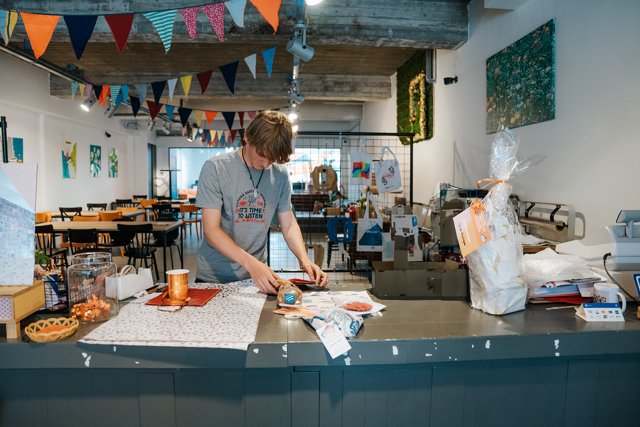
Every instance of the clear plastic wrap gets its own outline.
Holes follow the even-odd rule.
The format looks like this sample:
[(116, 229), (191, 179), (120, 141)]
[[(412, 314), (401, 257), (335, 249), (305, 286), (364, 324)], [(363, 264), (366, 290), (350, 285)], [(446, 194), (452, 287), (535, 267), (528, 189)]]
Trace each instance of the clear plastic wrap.
[(537, 253), (525, 255), (523, 260), (525, 268), (525, 280), (529, 293), (549, 282), (555, 282), (576, 279), (584, 279), (596, 276), (590, 269), (586, 260), (576, 256), (570, 255), (562, 255), (557, 253), (551, 249), (549, 248)]
[(519, 142), (507, 128), (498, 132), (492, 145), (490, 161), (491, 179), (495, 184), (483, 200), (485, 220), (491, 233), (491, 240), (467, 256), (470, 273), (471, 306), (490, 314), (501, 315), (523, 310), (527, 299), (527, 290), (525, 284), (521, 228), (516, 213), (509, 200), (513, 187), (506, 181), (522, 173), (532, 165), (532, 161), (516, 157)]

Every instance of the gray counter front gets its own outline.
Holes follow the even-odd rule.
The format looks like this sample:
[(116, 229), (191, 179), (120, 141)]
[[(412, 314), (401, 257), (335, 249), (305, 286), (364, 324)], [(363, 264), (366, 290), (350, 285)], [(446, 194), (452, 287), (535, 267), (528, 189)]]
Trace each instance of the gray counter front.
[[(90, 345), (77, 342), (95, 326), (83, 325), (73, 337), (60, 343), (38, 344), (0, 338), (0, 426), (327, 426), (600, 426), (639, 426), (640, 419), (633, 409), (640, 401), (640, 322), (636, 317), (636, 305), (629, 305), (624, 323), (588, 323), (574, 315), (575, 309), (554, 304), (531, 305), (524, 311), (496, 318), (473, 309), (464, 301), (380, 300), (387, 308), (382, 317), (367, 318), (348, 355), (331, 360), (314, 331), (303, 320), (288, 320), (271, 312), (277, 308), (275, 298), (266, 301), (255, 341), (246, 351), (218, 349)], [(334, 285), (334, 290), (361, 290), (363, 285)]]

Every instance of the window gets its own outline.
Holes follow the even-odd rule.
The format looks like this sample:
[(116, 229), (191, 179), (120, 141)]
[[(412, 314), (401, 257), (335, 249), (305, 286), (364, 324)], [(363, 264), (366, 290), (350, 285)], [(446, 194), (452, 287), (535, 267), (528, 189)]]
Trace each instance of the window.
[(338, 185), (340, 185), (341, 148), (296, 148), (295, 153), (290, 156), (291, 160), (286, 166), (291, 183), (308, 183), (311, 178), (311, 174), (316, 167), (322, 165), (330, 165), (334, 170), (338, 179)]

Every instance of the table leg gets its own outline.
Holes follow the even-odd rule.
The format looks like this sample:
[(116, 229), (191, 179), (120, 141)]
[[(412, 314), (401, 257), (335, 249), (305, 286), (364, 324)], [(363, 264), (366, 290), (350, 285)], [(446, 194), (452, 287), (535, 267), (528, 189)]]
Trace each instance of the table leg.
[(164, 232), (163, 235), (163, 263), (164, 279), (166, 284), (168, 282), (167, 277), (166, 270), (167, 272), (166, 265), (166, 250), (167, 246), (166, 241), (166, 232)]
[(184, 267), (184, 250), (183, 245), (184, 239), (180, 239), (180, 253), (181, 269), (185, 268)]
[(20, 321), (16, 322), (12, 322), (6, 323), (6, 332), (7, 338), (14, 339), (18, 339), (21, 335)]

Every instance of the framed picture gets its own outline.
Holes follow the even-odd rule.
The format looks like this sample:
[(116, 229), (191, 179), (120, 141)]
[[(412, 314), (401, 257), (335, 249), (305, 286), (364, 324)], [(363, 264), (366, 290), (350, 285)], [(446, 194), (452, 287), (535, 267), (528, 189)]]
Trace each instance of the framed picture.
[(101, 146), (90, 145), (90, 169), (92, 177), (99, 177), (100, 172), (101, 168)]

